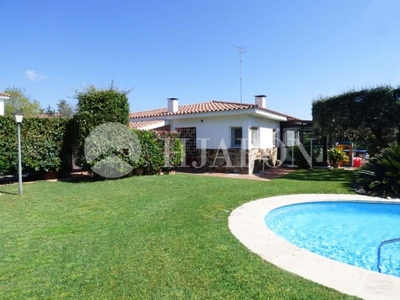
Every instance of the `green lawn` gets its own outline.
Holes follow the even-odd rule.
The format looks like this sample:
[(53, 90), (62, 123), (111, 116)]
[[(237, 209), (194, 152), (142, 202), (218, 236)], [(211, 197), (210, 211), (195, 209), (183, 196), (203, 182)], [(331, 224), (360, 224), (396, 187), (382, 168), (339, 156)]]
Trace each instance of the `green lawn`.
[(352, 299), (344, 295), (274, 267), (248, 251), (229, 231), (227, 221), (230, 211), (250, 200), (277, 195), (299, 193), (353, 193), (348, 185), (350, 171), (315, 170), (311, 171), (299, 171), (269, 182), (178, 174), (167, 176), (147, 176), (88, 183), (40, 182), (24, 185), (24, 195), (17, 195), (18, 185), (0, 186), (0, 299), (238, 299)]

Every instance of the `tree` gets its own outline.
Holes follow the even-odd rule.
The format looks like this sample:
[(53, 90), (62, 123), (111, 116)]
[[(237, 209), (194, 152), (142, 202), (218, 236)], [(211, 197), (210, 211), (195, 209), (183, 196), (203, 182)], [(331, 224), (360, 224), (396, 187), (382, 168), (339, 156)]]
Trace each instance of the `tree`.
[(392, 142), (396, 141), (400, 142), (400, 100), (400, 87), (394, 88), (387, 86), (383, 86), (370, 89), (365, 89), (357, 91), (352, 90), (336, 96), (323, 98), (313, 101), (312, 111), (315, 131), (321, 135), (329, 135), (333, 141), (348, 140), (360, 144), (366, 145), (370, 153), (374, 154), (386, 147)]
[(40, 103), (36, 100), (30, 98), (32, 97), (26, 95), (25, 89), (19, 88), (14, 86), (6, 89), (5, 92), (11, 96), (10, 99), (5, 102), (5, 115), (13, 115), (16, 110), (20, 110), (28, 117), (37, 116), (41, 111)]
[(56, 113), (56, 111), (54, 109), (53, 110), (49, 104), (48, 106), (44, 111), (43, 109), (43, 113), (50, 117), (54, 117)]
[(57, 105), (58, 111), (59, 116), (68, 118), (72, 118), (74, 114), (74, 112), (71, 106), (66, 100), (62, 99), (61, 99)]

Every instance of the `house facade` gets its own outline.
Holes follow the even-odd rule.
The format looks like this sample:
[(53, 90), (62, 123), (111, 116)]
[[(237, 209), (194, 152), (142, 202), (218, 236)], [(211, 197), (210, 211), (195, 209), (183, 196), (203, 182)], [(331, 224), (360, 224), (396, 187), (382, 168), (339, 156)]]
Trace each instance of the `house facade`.
[(281, 136), (280, 131), (282, 122), (293, 121), (301, 121), (296, 118), (271, 110), (266, 107), (266, 95), (257, 95), (253, 104), (236, 103), (219, 101), (213, 101), (180, 106), (177, 98), (169, 98), (166, 108), (140, 112), (130, 113), (130, 127), (140, 129), (168, 130), (180, 132), (186, 151), (186, 160), (183, 164), (189, 167), (204, 168), (215, 171), (251, 174), (267, 162), (275, 165), (278, 159), (278, 151)]
[(0, 116), (3, 116), (5, 113), (5, 100), (6, 100), (10, 99), (10, 95), (2, 92), (0, 92)]

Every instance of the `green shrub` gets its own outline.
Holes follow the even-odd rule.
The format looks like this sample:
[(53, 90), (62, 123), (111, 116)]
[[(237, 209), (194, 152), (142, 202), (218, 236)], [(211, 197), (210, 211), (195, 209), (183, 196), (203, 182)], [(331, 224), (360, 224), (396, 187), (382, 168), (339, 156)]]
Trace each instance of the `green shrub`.
[(109, 122), (98, 126), (92, 131), (85, 141), (84, 149), (85, 157), (92, 170), (103, 177), (110, 178), (119, 178), (129, 173), (138, 161), (140, 157), (140, 143), (135, 133), (129, 129), (129, 127), (120, 123), (114, 122)]
[[(167, 171), (179, 165), (184, 156), (183, 146), (179, 138), (180, 134), (176, 132), (160, 131), (148, 131), (138, 130), (130, 131), (127, 126), (117, 122), (113, 122), (104, 127), (96, 125), (96, 130), (101, 130), (99, 136), (92, 140), (89, 146), (85, 149), (85, 138), (83, 143), (82, 155), (86, 154), (93, 158), (90, 164), (86, 164), (90, 171), (93, 167), (104, 170), (107, 177), (107, 170), (110, 176), (114, 174), (125, 173), (127, 167), (131, 166), (136, 169), (141, 167), (145, 169), (147, 174), (157, 174), (163, 169)], [(21, 140), (22, 166), (24, 171), (32, 174), (53, 171), (62, 171), (69, 172), (71, 163), (70, 158), (74, 149), (73, 145), (78, 133), (82, 134), (78, 137), (83, 139), (84, 133), (89, 135), (96, 132), (87, 130), (97, 122), (89, 111), (83, 111), (77, 119), (55, 118), (40, 119), (36, 118), (25, 118), (21, 126)], [(1, 116), (0, 121), (0, 174), (15, 174), (17, 170), (17, 127), (12, 117)], [(128, 130), (117, 131), (112, 125), (125, 126)], [(127, 144), (127, 140), (132, 142)]]
[[(291, 155), (293, 154), (295, 160), (298, 167), (304, 169), (304, 168), (308, 168), (310, 167), (308, 161), (307, 161), (299, 147), (299, 145), (294, 145), (296, 146), (290, 147), (289, 154)], [(312, 159), (313, 163), (316, 162), (317, 157), (319, 156), (321, 152), (321, 148), (317, 147), (313, 147), (312, 150)], [(303, 146), (308, 155), (310, 156), (311, 150), (311, 146), (308, 144), (303, 144)]]
[(141, 148), (141, 157), (137, 166), (137, 168), (143, 168), (147, 174), (154, 174), (159, 173), (161, 169), (164, 164), (164, 149), (162, 141), (158, 137), (155, 131), (138, 130), (134, 130), (140, 142)]
[[(69, 121), (63, 118), (49, 118), (45, 119), (33, 118), (24, 118), (21, 128), (21, 144), (22, 166), (24, 171), (35, 172), (59, 171), (65, 161), (67, 164), (68, 154), (65, 145), (66, 128)], [(17, 142), (17, 127), (12, 117), (0, 117), (0, 172), (10, 174), (17, 172), (17, 153), (18, 149)]]
[(77, 92), (75, 97), (78, 101), (78, 112), (73, 116), (74, 127), (73, 125), (74, 154), (77, 164), (85, 170), (90, 171), (95, 162), (88, 163), (85, 158), (84, 148), (85, 140), (95, 127), (110, 122), (114, 122), (128, 125), (129, 117), (129, 105), (127, 95), (129, 91), (121, 91), (113, 87), (113, 85), (108, 89), (98, 89), (92, 85), (80, 92)]
[(37, 172), (59, 171), (62, 166), (63, 162), (67, 155), (64, 151), (64, 141), (68, 119), (64, 118), (48, 118), (44, 119), (34, 118), (28, 118), (23, 121), (21, 135), (22, 159), (25, 167), (26, 167)]
[(328, 159), (332, 164), (336, 164), (340, 162), (349, 162), (349, 158), (345, 152), (342, 149), (334, 147), (329, 149), (328, 149), (327, 153), (328, 157)]
[(9, 174), (14, 173), (17, 168), (17, 127), (12, 117), (2, 116), (0, 118), (0, 173)]
[(368, 162), (355, 172), (355, 180), (357, 185), (361, 186), (369, 193), (375, 195), (389, 196), (390, 195), (400, 195), (400, 146), (398, 143), (394, 143), (387, 148), (383, 149), (380, 153), (371, 158)]
[(141, 156), (139, 162), (133, 167), (138, 168), (144, 168), (146, 174), (156, 174), (163, 170), (168, 171), (174, 168), (180, 164), (184, 156), (183, 146), (180, 139), (179, 140), (180, 135), (178, 132), (158, 131), (134, 130), (140, 142), (141, 148)]
[(167, 171), (176, 167), (181, 163), (185, 155), (185, 152), (183, 148), (183, 145), (180, 139), (180, 132), (162, 131), (156, 131), (157, 138), (161, 140), (164, 150), (164, 161), (163, 168)]

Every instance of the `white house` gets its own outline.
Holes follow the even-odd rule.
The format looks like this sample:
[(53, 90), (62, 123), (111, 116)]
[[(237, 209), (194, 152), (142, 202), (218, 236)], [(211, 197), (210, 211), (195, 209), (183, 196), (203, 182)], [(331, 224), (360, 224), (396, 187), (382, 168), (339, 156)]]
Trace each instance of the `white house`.
[(197, 166), (212, 168), (217, 171), (245, 173), (250, 174), (254, 172), (255, 161), (269, 159), (276, 163), (278, 150), (277, 137), (282, 122), (293, 121), (302, 121), (296, 118), (266, 108), (266, 95), (257, 95), (254, 104), (237, 103), (218, 101), (213, 101), (180, 106), (177, 98), (169, 98), (167, 108), (138, 112), (130, 114), (130, 127), (140, 129), (170, 130), (180, 132), (186, 148), (187, 166), (193, 165), (194, 160)]
[(5, 110), (4, 106), (5, 104), (5, 100), (6, 100), (10, 99), (10, 95), (2, 92), (0, 92), (0, 116), (3, 116), (5, 114)]

